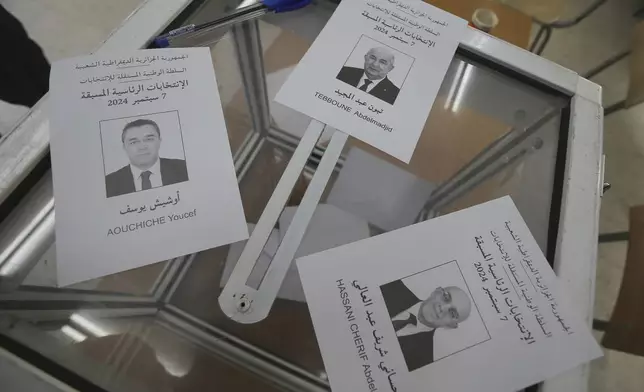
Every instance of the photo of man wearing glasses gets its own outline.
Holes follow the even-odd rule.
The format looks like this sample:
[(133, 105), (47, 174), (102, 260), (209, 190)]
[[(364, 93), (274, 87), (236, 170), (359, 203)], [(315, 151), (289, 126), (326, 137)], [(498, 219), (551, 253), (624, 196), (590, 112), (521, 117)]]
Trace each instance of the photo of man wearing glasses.
[(408, 288), (402, 280), (397, 280), (380, 286), (383, 297), (395, 332), (408, 368), (410, 372), (430, 364), (434, 361), (434, 339), (437, 331), (441, 329), (451, 329), (456, 328), (469, 317), (472, 305), (471, 299), (464, 290), (456, 286), (438, 287), (432, 291), (428, 298), (422, 300)]

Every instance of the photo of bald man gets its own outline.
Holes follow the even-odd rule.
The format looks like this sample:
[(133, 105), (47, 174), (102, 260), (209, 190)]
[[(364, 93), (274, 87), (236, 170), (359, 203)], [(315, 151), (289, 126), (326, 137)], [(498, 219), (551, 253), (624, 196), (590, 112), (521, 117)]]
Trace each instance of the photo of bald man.
[(379, 286), (395, 332), (409, 371), (413, 371), (434, 362), (435, 357), (434, 348), (434, 341), (437, 331), (441, 329), (454, 329), (469, 318), (472, 308), (472, 303), (468, 294), (462, 289), (456, 286), (436, 287), (427, 298), (419, 298), (401, 279)]
[(386, 76), (395, 68), (395, 56), (392, 50), (383, 46), (377, 46), (368, 50), (364, 57), (364, 68), (359, 68), (347, 66), (343, 66), (336, 78), (341, 81), (351, 85), (383, 101), (393, 105), (397, 97), (400, 89)]

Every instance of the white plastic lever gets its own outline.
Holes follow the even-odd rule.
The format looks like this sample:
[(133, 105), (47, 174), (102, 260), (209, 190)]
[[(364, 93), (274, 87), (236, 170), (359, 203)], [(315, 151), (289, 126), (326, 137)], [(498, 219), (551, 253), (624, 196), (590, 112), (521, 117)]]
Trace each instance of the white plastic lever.
[(306, 191), (291, 223), (283, 239), (258, 288), (249, 287), (246, 283), (272, 231), (284, 208), (293, 188), (326, 124), (312, 120), (288, 164), (276, 188), (260, 218), (219, 298), (219, 302), (223, 312), (232, 319), (241, 323), (255, 323), (267, 317), (288, 269), (301, 242), (322, 194), (346, 143), (348, 136), (340, 132), (335, 132)]

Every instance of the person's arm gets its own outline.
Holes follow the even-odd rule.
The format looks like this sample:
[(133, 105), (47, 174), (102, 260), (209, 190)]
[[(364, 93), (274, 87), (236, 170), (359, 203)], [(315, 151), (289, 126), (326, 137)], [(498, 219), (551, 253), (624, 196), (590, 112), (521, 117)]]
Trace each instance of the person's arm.
[(0, 99), (9, 103), (31, 107), (43, 96), (49, 91), (49, 80), (50, 66), (42, 50), (28, 35), (22, 24), (4, 8), (0, 4), (0, 43), (5, 57), (12, 61), (0, 61)]

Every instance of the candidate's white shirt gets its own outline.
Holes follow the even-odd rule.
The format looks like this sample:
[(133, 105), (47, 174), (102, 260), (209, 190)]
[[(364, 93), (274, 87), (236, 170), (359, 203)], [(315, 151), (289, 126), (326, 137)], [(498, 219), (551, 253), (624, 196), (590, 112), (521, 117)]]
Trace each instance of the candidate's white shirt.
[[(418, 319), (416, 325), (409, 324), (400, 330), (396, 332), (396, 336), (400, 337), (401, 336), (411, 335), (424, 332), (433, 331), (431, 330), (435, 329), (422, 324)], [(417, 318), (422, 302), (421, 302), (401, 312), (391, 319), (394, 321), (401, 321), (408, 320), (411, 314)]]
[[(383, 80), (386, 79), (383, 77), (382, 79), (374, 81), (372, 80), (372, 83), (369, 84), (366, 89), (366, 92), (369, 92), (377, 85)], [(371, 80), (367, 77), (366, 73), (363, 72), (362, 76), (358, 85), (358, 88), (362, 87), (366, 79), (367, 80)]]
[(131, 164), (129, 165), (131, 170), (135, 185), (136, 191), (142, 191), (142, 180), (141, 173), (145, 171), (151, 172), (149, 179), (150, 179), (151, 185), (152, 188), (161, 187), (162, 185), (162, 181), (160, 167), (160, 158), (158, 158), (156, 162), (153, 165), (153, 166), (146, 170), (142, 170), (135, 166)]

